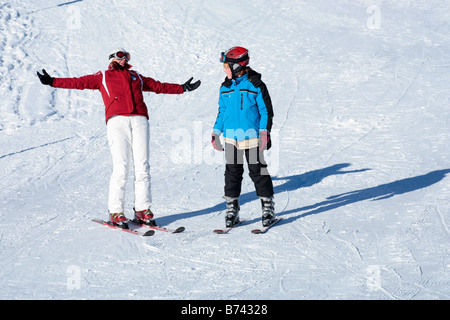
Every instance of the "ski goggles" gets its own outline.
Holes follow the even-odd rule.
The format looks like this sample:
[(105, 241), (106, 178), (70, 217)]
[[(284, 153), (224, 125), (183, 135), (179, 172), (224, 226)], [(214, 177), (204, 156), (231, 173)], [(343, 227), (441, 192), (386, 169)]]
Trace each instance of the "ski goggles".
[(225, 63), (226, 57), (226, 56), (225, 52), (221, 52), (220, 62)]
[(115, 58), (119, 60), (126, 59), (127, 63), (130, 59), (130, 53), (126, 52), (119, 51), (115, 53), (110, 55), (108, 59)]

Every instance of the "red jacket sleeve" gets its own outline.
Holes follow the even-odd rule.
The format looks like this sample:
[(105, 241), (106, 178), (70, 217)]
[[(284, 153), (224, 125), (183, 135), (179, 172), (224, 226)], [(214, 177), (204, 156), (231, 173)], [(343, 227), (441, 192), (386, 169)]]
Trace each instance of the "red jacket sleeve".
[(160, 93), (169, 94), (182, 94), (184, 91), (182, 86), (178, 84), (164, 83), (157, 81), (152, 78), (148, 77), (142, 77), (143, 83), (143, 91), (149, 91), (154, 92), (158, 94)]
[(88, 75), (77, 78), (55, 78), (53, 82), (52, 87), (59, 88), (84, 90), (85, 89), (100, 89), (102, 81), (102, 76), (101, 71), (97, 73), (92, 75)]

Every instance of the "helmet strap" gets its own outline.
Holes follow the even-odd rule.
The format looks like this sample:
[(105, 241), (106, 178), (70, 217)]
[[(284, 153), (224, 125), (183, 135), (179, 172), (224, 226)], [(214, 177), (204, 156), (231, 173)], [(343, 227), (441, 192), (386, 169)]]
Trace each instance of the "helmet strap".
[(228, 64), (232, 73), (233, 79), (237, 77), (236, 76), (242, 69), (242, 68), (239, 64), (235, 63), (233, 63), (229, 62)]
[[(241, 72), (246, 70), (247, 68), (246, 66), (242, 66), (237, 63), (228, 63), (229, 66), (232, 73), (232, 78), (234, 79), (238, 78), (238, 74), (242, 73)], [(239, 76), (241, 76), (245, 74), (244, 72), (243, 74)]]

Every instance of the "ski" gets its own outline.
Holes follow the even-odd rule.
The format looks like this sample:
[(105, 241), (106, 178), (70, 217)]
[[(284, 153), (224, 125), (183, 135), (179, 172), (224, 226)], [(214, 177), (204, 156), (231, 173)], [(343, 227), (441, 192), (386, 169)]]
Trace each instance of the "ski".
[(264, 227), (260, 229), (253, 229), (251, 232), (254, 234), (262, 234), (266, 232), (273, 226), (281, 220), (283, 219), (281, 218), (277, 218), (268, 226)]
[(227, 227), (223, 229), (216, 229), (215, 228), (214, 233), (219, 234), (226, 234), (232, 229), (240, 225), (247, 220), (245, 219), (241, 219), (240, 222), (231, 227)]
[(112, 224), (111, 222), (102, 220), (100, 219), (92, 219), (92, 221), (106, 226), (111, 228), (119, 230), (133, 234), (143, 236), (151, 236), (155, 234), (155, 231), (153, 230), (149, 230), (145, 232), (139, 232), (138, 230), (129, 228), (128, 229), (122, 228), (118, 226)]
[(184, 231), (185, 229), (186, 228), (182, 226), (175, 229), (170, 229), (165, 227), (159, 226), (151, 226), (144, 223), (140, 223), (134, 220), (128, 220), (128, 222), (136, 225), (149, 228), (153, 230), (156, 230), (171, 233), (180, 233)]

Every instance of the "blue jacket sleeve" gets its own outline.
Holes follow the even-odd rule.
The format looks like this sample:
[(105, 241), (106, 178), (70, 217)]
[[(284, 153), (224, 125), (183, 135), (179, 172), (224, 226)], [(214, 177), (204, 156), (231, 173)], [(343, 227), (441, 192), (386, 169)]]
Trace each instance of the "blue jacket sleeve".
[(224, 115), (226, 107), (220, 94), (219, 101), (219, 106), (217, 118), (213, 128), (213, 132), (219, 135), (223, 132), (224, 126)]

